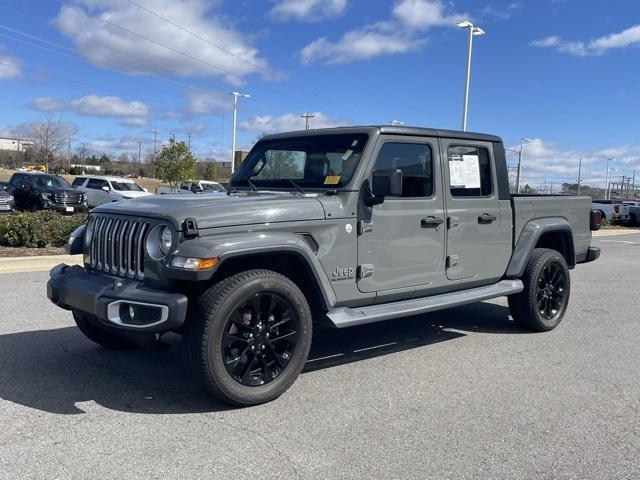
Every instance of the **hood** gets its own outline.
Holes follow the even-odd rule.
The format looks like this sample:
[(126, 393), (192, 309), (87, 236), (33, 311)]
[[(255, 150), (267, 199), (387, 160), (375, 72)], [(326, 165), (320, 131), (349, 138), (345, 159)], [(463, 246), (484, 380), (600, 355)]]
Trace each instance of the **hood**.
[(267, 192), (263, 191), (229, 195), (186, 195), (182, 194), (145, 196), (123, 202), (115, 202), (102, 205), (92, 211), (99, 213), (131, 215), (154, 218), (163, 218), (169, 220), (180, 230), (185, 218), (194, 218), (199, 229), (232, 226), (239, 226), (289, 221), (318, 220), (324, 219), (324, 210), (317, 198), (288, 192)]

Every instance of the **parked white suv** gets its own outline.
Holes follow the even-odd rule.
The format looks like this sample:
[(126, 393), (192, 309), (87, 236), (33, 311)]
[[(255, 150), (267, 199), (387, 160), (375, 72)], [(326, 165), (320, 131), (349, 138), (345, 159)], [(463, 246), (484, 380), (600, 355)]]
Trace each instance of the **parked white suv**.
[(168, 186), (161, 185), (156, 188), (156, 193), (159, 194), (186, 193), (226, 193), (225, 187), (218, 182), (206, 180), (195, 180), (191, 181), (185, 181), (177, 188), (172, 188)]
[(130, 179), (117, 177), (95, 176), (79, 176), (74, 179), (72, 186), (86, 193), (88, 206), (92, 208), (105, 203), (124, 200), (143, 196), (152, 195), (134, 181)]

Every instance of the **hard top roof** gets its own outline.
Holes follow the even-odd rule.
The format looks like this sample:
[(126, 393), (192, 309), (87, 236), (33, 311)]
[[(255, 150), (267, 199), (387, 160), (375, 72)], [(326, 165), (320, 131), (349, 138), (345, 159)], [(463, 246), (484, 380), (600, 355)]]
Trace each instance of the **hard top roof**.
[(495, 135), (472, 132), (465, 132), (454, 130), (447, 130), (431, 128), (390, 125), (371, 125), (369, 126), (360, 126), (338, 127), (318, 129), (304, 130), (273, 134), (262, 137), (265, 140), (285, 138), (295, 136), (323, 135), (332, 134), (377, 133), (390, 135), (421, 136), (437, 137), (458, 139), (494, 142), (502, 142), (501, 138)]

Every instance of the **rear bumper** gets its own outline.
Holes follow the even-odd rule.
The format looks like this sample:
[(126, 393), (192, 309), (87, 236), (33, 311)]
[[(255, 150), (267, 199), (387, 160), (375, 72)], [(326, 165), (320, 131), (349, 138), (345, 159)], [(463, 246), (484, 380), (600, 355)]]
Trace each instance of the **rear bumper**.
[(580, 257), (582, 258), (576, 258), (576, 263), (586, 263), (591, 262), (597, 260), (600, 256), (601, 251), (599, 247), (589, 247), (588, 251), (583, 254)]
[[(83, 267), (60, 264), (51, 270), (47, 288), (47, 296), (55, 305), (68, 310), (77, 310), (95, 316), (99, 322), (109, 327), (123, 330), (149, 332), (163, 332), (179, 329), (184, 323), (186, 317), (188, 298), (183, 294), (146, 288), (140, 282), (108, 276), (89, 274)], [(135, 313), (132, 317), (129, 312)]]

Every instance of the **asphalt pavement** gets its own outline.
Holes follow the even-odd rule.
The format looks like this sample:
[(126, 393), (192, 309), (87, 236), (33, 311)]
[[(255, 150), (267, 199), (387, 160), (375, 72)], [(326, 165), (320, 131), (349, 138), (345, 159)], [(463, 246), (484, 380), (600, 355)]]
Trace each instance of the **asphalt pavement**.
[(0, 274), (0, 479), (61, 478), (300, 479), (640, 479), (640, 233), (594, 238), (603, 251), (600, 261), (577, 267), (572, 273), (572, 299), (564, 321), (555, 331), (542, 334), (523, 331), (511, 322), (504, 299), (431, 314), (343, 330), (316, 328), (310, 361), (295, 385), (277, 401), (256, 407), (232, 410), (207, 398), (193, 384), (181, 361), (181, 338), (172, 336), (168, 351), (109, 352), (94, 345), (75, 328), (70, 314), (47, 303), (45, 292), (47, 273)]

